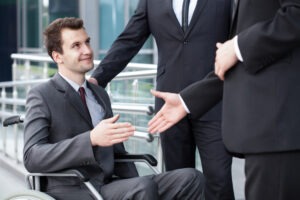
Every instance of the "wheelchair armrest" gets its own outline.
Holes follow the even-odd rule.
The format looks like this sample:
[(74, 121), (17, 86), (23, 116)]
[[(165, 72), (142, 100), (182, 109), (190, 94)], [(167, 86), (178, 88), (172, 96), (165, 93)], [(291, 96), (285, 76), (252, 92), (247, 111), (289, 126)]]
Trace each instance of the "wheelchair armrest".
[(11, 116), (7, 118), (3, 121), (3, 126), (6, 127), (10, 125), (21, 123), (23, 123), (24, 120), (22, 116), (18, 115), (15, 115)]
[(89, 181), (89, 177), (86, 176), (78, 170), (74, 169), (67, 169), (69, 170), (65, 170), (49, 173), (31, 173), (26, 176), (29, 177), (78, 177), (81, 182), (85, 182)]
[(152, 166), (157, 166), (157, 161), (152, 155), (148, 154), (118, 154), (116, 155), (115, 156), (115, 162), (147, 162)]

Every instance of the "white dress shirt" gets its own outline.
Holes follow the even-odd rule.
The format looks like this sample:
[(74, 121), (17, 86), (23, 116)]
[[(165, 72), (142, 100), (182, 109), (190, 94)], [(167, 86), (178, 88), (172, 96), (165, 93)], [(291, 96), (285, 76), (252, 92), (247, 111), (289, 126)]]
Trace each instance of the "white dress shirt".
[(87, 86), (86, 80), (81, 86), (59, 73), (74, 89), (74, 90), (78, 92), (79, 96), (79, 89), (80, 87), (84, 87), (86, 95), (86, 101), (88, 109), (89, 110), (92, 121), (94, 128), (104, 117), (104, 111), (102, 107), (98, 102), (92, 92)]
[[(180, 24), (181, 26), (182, 24), (182, 10), (183, 0), (173, 0), (173, 8), (176, 16)], [(188, 23), (190, 23), (191, 19), (193, 14), (198, 0), (190, 0), (189, 11)]]

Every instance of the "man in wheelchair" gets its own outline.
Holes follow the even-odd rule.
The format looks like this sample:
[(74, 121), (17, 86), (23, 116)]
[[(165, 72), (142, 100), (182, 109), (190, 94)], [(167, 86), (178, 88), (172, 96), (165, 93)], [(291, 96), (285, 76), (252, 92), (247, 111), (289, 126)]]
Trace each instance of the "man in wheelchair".
[[(115, 164), (114, 159), (116, 154), (126, 153), (122, 142), (126, 141), (134, 132), (135, 128), (129, 122), (121, 123), (117, 122), (119, 115), (113, 115), (109, 98), (105, 90), (99, 86), (93, 85), (85, 80), (85, 73), (93, 69), (93, 52), (90, 45), (90, 39), (86, 32), (81, 19), (75, 18), (60, 18), (51, 23), (44, 32), (45, 46), (50, 57), (57, 63), (58, 71), (50, 80), (33, 88), (29, 91), (26, 104), (24, 162), (26, 168), (29, 172), (44, 173), (49, 173), (67, 169), (75, 169), (88, 176), (92, 184), (104, 199), (136, 199), (140, 200), (171, 199), (201, 199), (204, 183), (204, 177), (200, 172), (194, 169), (181, 169), (155, 175), (139, 177), (136, 169), (133, 163), (123, 163)], [(67, 177), (46, 177), (42, 186), (43, 191), (56, 199), (69, 200), (86, 200), (93, 199), (88, 190), (77, 178)]]

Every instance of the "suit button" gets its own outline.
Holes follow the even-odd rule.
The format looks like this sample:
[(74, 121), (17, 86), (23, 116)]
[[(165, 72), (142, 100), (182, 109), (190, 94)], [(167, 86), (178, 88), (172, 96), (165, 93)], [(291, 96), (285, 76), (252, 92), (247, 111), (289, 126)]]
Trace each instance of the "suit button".
[(186, 41), (183, 42), (184, 45), (187, 45), (188, 43), (187, 39)]

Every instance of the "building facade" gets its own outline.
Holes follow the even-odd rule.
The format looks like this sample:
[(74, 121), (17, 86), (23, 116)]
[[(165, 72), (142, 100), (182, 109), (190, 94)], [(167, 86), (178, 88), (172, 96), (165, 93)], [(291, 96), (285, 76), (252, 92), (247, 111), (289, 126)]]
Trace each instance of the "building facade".
[[(131, 16), (134, 12), (139, 0), (1, 0), (0, 5), (0, 17), (2, 21), (2, 26), (0, 36), (0, 57), (3, 72), (0, 77), (0, 81), (7, 81), (11, 80), (11, 67), (12, 61), (9, 55), (13, 53), (22, 53), (45, 54), (45, 50), (43, 44), (42, 32), (47, 25), (55, 19), (61, 17), (79, 17), (83, 19), (87, 30), (92, 39), (92, 47), (95, 53), (95, 59), (102, 59), (110, 47), (112, 43), (123, 30)], [(156, 49), (154, 40), (150, 37), (141, 50), (132, 62), (147, 63), (156, 63), (157, 59)]]

